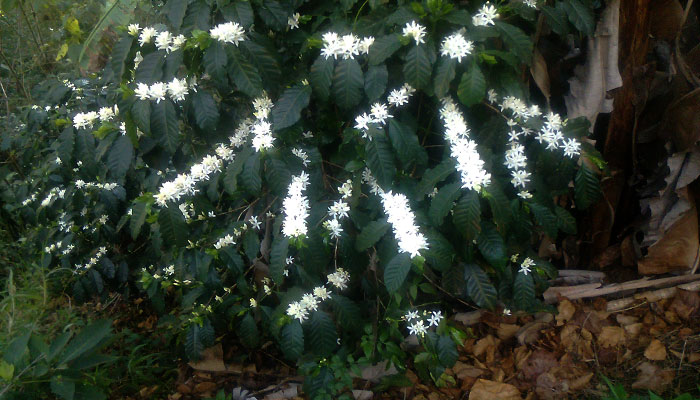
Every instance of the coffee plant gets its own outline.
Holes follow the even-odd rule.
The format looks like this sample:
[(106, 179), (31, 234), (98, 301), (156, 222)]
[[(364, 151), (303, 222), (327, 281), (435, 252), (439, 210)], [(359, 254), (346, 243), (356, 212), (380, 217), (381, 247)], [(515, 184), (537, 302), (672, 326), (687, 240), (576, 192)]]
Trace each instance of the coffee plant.
[(299, 0), (168, 0), (160, 11), (161, 25), (124, 27), (100, 76), (44, 83), (39, 89), (43, 101), (25, 112), (25, 122), (2, 142), (19, 169), (5, 169), (5, 210), (17, 223), (35, 227), (26, 241), (35, 244), (44, 265), (70, 271), (74, 297), (84, 299), (114, 290), (143, 290), (158, 311), (178, 316), (183, 354), (194, 360), (220, 337), (235, 337), (251, 351), (270, 340), (308, 375), (305, 386), (312, 396), (337, 396), (352, 380), (340, 366), (386, 360), (403, 370), (408, 359), (405, 336), (416, 335), (420, 348), (412, 360), (422, 374), (440, 384), (450, 384), (443, 371), (455, 363), (462, 334), (443, 318), (456, 304), (468, 302), (488, 309), (535, 311), (544, 307), (536, 298), (558, 271), (533, 250), (540, 238), (577, 233), (574, 213), (591, 205), (600, 194), (596, 171), (605, 167), (598, 152), (584, 140), (590, 129), (585, 118), (569, 120), (536, 100), (544, 98), (528, 80), (535, 33), (561, 41), (580, 40), (594, 31), (594, 5), (586, 0), (482, 2), (353, 0), (315, 2)]

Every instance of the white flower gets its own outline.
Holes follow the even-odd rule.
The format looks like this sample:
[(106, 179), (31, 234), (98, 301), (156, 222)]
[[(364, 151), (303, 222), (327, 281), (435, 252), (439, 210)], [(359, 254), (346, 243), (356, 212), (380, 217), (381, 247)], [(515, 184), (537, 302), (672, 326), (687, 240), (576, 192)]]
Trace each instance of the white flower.
[(317, 297), (322, 301), (327, 299), (330, 298), (330, 292), (325, 287), (321, 286), (320, 287), (316, 287), (313, 291), (313, 295)]
[(423, 337), (427, 331), (427, 328), (422, 320), (417, 320), (412, 324), (408, 326), (409, 334)]
[(366, 131), (369, 129), (368, 124), (374, 122), (372, 117), (367, 114), (368, 113), (364, 113), (361, 115), (357, 116), (355, 120), (356, 124), (355, 125), (355, 129), (360, 129), (358, 130)]
[(405, 27), (403, 29), (403, 36), (411, 37), (415, 40), (416, 44), (424, 43), (424, 38), (426, 34), (426, 28), (415, 21), (411, 21), (410, 23), (406, 23)]
[(537, 0), (523, 0), (523, 3), (528, 6), (532, 8), (537, 8)]
[(302, 133), (302, 135), (305, 139), (309, 139), (313, 138), (313, 133), (310, 131), (306, 131)]
[(405, 91), (401, 89), (392, 90), (386, 100), (391, 104), (396, 107), (408, 103), (409, 97)]
[(283, 233), (288, 237), (298, 237), (307, 233), (306, 219), (309, 214), (309, 201), (303, 193), (308, 185), (308, 174), (301, 172), (301, 174), (293, 177), (288, 189), (288, 193), (283, 202), (283, 211), (285, 215), (282, 228)]
[(309, 158), (307, 153), (301, 149), (297, 148), (293, 148), (292, 151), (293, 154), (302, 160), (303, 167), (307, 167), (310, 162)]
[(252, 131), (254, 135), (252, 141), (252, 145), (256, 151), (260, 151), (262, 149), (267, 149), (273, 147), (274, 138), (272, 135), (271, 125), (268, 121), (261, 120), (252, 125)]
[(254, 115), (257, 119), (265, 119), (269, 116), (269, 112), (270, 112), (273, 106), (272, 102), (266, 94), (263, 95), (253, 100), (252, 104), (255, 110)]
[(428, 326), (438, 326), (440, 322), (443, 318), (441, 311), (433, 311), (428, 321)]
[(531, 193), (529, 191), (525, 190), (521, 190), (518, 194), (518, 197), (525, 200), (529, 199), (533, 197)]
[(464, 36), (460, 31), (444, 39), (441, 46), (441, 55), (448, 56), (453, 59), (457, 59), (459, 63), (463, 57), (465, 57), (471, 53), (473, 49), (473, 42), (466, 40)]
[(288, 25), (290, 29), (291, 30), (295, 29), (299, 27), (300, 17), (300, 13), (296, 13), (294, 14), (288, 18)]
[(287, 311), (287, 315), (291, 317), (299, 320), (299, 322), (303, 322), (304, 320), (308, 319), (308, 310), (304, 307), (298, 302), (294, 302), (289, 304)]
[(150, 85), (148, 92), (150, 100), (155, 100), (157, 104), (162, 100), (164, 100), (167, 93), (167, 85), (162, 82), (157, 82)]
[(245, 40), (245, 31), (238, 23), (234, 22), (227, 22), (216, 26), (210, 30), (210, 35), (212, 38), (225, 43), (234, 43), (237, 47), (240, 42)]
[(371, 37), (366, 37), (361, 40), (359, 44), (359, 49), (360, 53), (364, 54), (368, 54), (369, 50), (369, 49), (374, 42), (375, 41), (374, 37), (370, 36)]
[(254, 229), (259, 230), (262, 222), (257, 220), (257, 216), (252, 216), (249, 220), (248, 222)]
[(167, 31), (163, 31), (158, 33), (155, 40), (155, 45), (158, 50), (166, 50), (168, 53), (171, 49), (171, 44), (173, 39), (171, 34)]
[(365, 168), (365, 170), (363, 170), (362, 177), (362, 181), (370, 186), (370, 189), (371, 193), (379, 195), (383, 195), (384, 191), (379, 186), (377, 180), (372, 175), (368, 168)]
[(418, 319), (419, 317), (418, 312), (414, 310), (415, 311), (409, 311), (404, 315), (404, 319), (408, 321), (412, 321), (414, 319)]
[(516, 188), (520, 186), (524, 188), (530, 180), (531, 173), (530, 173), (525, 170), (515, 170), (510, 172), (512, 177), (511, 182)]
[(235, 243), (234, 238), (229, 234), (228, 234), (223, 237), (219, 238), (217, 242), (213, 245), (216, 249), (220, 249), (227, 246), (236, 244)]
[(329, 215), (333, 218), (338, 218), (347, 217), (350, 209), (347, 203), (341, 200), (339, 201), (335, 201), (332, 206), (329, 207), (328, 211)]
[(317, 298), (312, 294), (304, 294), (300, 303), (301, 306), (308, 310), (312, 310), (316, 311), (318, 308), (319, 302)]
[(352, 196), (352, 180), (349, 179), (341, 185), (338, 189), (338, 191), (342, 196), (343, 200)]
[(333, 218), (334, 219), (323, 221), (323, 225), (329, 232), (332, 239), (338, 238), (343, 231), (342, 227), (341, 227), (339, 222), (337, 219)]
[(288, 257), (287, 257), (285, 261), (286, 265), (290, 265), (291, 264), (294, 262), (294, 257), (290, 256)]
[(478, 26), (482, 26), (495, 25), (494, 19), (498, 17), (497, 9), (489, 3), (485, 3), (476, 15), (472, 17), (473, 25)]
[(535, 263), (531, 258), (527, 257), (523, 261), (519, 270), (519, 272), (524, 274), (525, 275), (526, 275), (531, 272), (531, 267), (535, 265)]
[(371, 109), (371, 113), (370, 115), (373, 120), (373, 122), (377, 123), (384, 124), (387, 118), (392, 118), (392, 116), (388, 114), (387, 105), (377, 102), (372, 105)]
[(507, 316), (510, 316), (512, 313), (510, 309), (506, 308), (503, 309), (503, 314)]
[(101, 107), (99, 111), (99, 117), (100, 121), (105, 122), (110, 120), (115, 116), (114, 109), (110, 107)]
[(415, 216), (409, 205), (406, 196), (402, 194), (394, 194), (390, 191), (382, 194), (382, 202), (384, 210), (388, 217), (388, 221), (392, 224), (394, 234), (398, 243), (401, 252), (409, 253), (413, 257), (420, 255), (420, 250), (428, 248), (427, 240), (423, 234), (418, 231), (418, 227), (415, 224)]
[(82, 128), (86, 128), (90, 129), (99, 117), (98, 112), (90, 111), (92, 112), (80, 113), (76, 114), (73, 119), (74, 128), (78, 129)]
[(137, 84), (137, 88), (135, 90), (135, 94), (139, 99), (140, 100), (148, 100), (150, 97), (150, 93), (148, 84), (141, 82)]
[(143, 28), (139, 37), (139, 42), (142, 47), (145, 44), (150, 43), (156, 35), (157, 33), (154, 27), (148, 27), (147, 28)]
[(579, 142), (575, 139), (566, 139), (568, 140), (564, 140), (562, 146), (561, 146), (564, 151), (565, 155), (573, 158), (575, 156), (579, 154), (580, 154), (580, 148), (581, 146)]
[(134, 58), (134, 69), (138, 68), (139, 65), (143, 59), (142, 55), (140, 51), (137, 51)]
[(328, 283), (332, 285), (341, 290), (347, 288), (347, 284), (349, 281), (349, 274), (342, 268), (338, 268), (335, 272), (327, 275)]
[(135, 37), (139, 35), (140, 28), (139, 24), (131, 24), (129, 25), (128, 26), (128, 34)]
[(498, 100), (498, 96), (496, 91), (492, 89), (489, 89), (487, 93), (488, 101), (488, 102), (492, 103), (496, 103)]

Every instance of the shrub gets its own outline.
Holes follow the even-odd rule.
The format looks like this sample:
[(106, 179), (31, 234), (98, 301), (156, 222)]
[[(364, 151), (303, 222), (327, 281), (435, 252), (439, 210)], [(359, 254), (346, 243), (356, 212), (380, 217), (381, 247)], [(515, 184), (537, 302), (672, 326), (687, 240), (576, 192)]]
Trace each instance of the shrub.
[(305, 386), (312, 395), (333, 396), (342, 391), (328, 382), (349, 382), (339, 365), (389, 360), (402, 370), (408, 357), (400, 345), (407, 334), (417, 334), (422, 348), (413, 360), (419, 371), (439, 384), (450, 383), (442, 371), (456, 362), (456, 344), (464, 335), (442, 319), (451, 303), (468, 300), (480, 307), (532, 311), (542, 307), (536, 297), (557, 270), (531, 250), (538, 237), (577, 232), (572, 209), (584, 209), (594, 202), (600, 190), (593, 166), (603, 167), (599, 154), (582, 140), (590, 127), (585, 119), (568, 120), (533, 103), (525, 73), (534, 49), (530, 38), (539, 15), (555, 33), (592, 34), (592, 9), (579, 0), (566, 0), (550, 6), (531, 1), (459, 6), (440, 0), (409, 3), (378, 1), (303, 2), (298, 0), (210, 1), (169, 0), (162, 11), (163, 24), (152, 27), (125, 26), (104, 72), (96, 79), (45, 85), (42, 105), (26, 112), (27, 126), (17, 136), (41, 135), (22, 151), (22, 166), (32, 165), (29, 181), (12, 174), (13, 188), (4, 195), (16, 220), (38, 226), (29, 240), (42, 250), (45, 265), (60, 265), (75, 271), (74, 296), (84, 298), (136, 282), (159, 311), (178, 314), (184, 352), (193, 360), (220, 335), (234, 335), (250, 350), (272, 338), (288, 359), (298, 362), (308, 374)]

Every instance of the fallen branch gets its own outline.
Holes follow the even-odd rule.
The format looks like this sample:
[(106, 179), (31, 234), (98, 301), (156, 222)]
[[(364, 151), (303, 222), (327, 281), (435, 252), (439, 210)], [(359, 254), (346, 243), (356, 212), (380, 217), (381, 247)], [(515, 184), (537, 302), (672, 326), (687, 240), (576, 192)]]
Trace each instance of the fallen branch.
[(642, 302), (656, 302), (665, 299), (673, 298), (678, 293), (678, 289), (689, 291), (700, 291), (700, 281), (697, 281), (689, 283), (683, 284), (677, 286), (656, 290), (643, 292), (630, 297), (615, 300), (607, 303), (607, 312), (615, 312), (632, 307), (635, 303)]

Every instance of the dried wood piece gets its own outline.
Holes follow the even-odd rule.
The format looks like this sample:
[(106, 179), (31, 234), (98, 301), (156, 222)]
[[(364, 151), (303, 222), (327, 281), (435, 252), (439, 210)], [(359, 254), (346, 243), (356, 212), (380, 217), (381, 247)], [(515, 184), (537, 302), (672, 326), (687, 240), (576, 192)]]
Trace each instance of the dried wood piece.
[(675, 297), (678, 292), (678, 289), (689, 291), (700, 291), (700, 281), (694, 281), (696, 282), (687, 283), (672, 287), (639, 293), (631, 297), (614, 300), (607, 303), (607, 312), (614, 312), (629, 308), (635, 304), (643, 301), (650, 302), (657, 302), (663, 299), (667, 299)]

